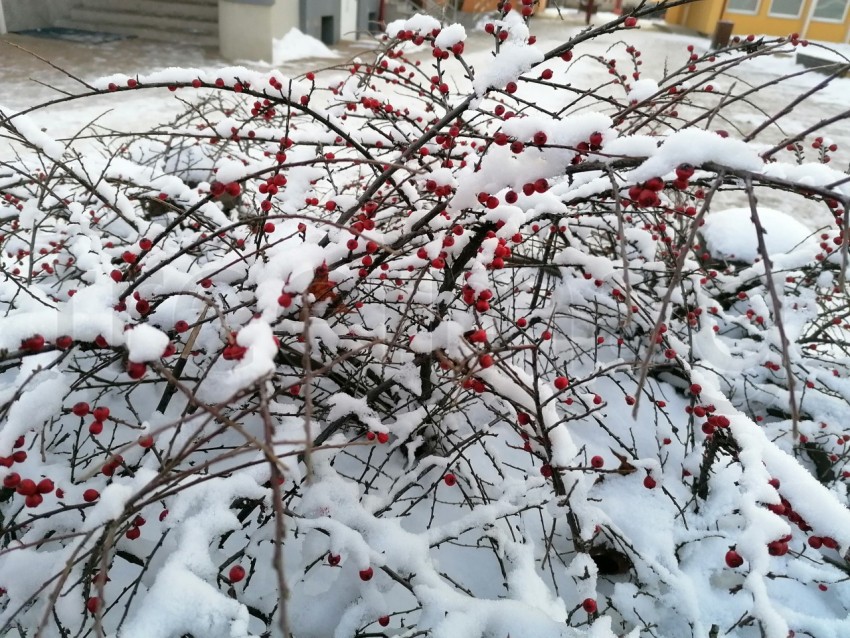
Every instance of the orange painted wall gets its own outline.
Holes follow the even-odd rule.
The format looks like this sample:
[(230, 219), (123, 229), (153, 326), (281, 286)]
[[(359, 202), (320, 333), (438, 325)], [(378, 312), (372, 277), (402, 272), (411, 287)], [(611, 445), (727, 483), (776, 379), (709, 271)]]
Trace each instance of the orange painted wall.
[(717, 20), (723, 19), (734, 23), (734, 33), (740, 35), (748, 34), (782, 36), (796, 32), (809, 39), (839, 42), (845, 42), (850, 26), (850, 11), (842, 24), (812, 20), (808, 32), (804, 35), (802, 31), (810, 8), (817, 0), (805, 0), (799, 17), (783, 17), (769, 16), (772, 0), (760, 0), (757, 14), (749, 14), (726, 11), (721, 15), (723, 4), (720, 0), (699, 0), (693, 4), (668, 10), (667, 15), (667, 22), (688, 27), (704, 34), (713, 34)]
[[(754, 15), (730, 12), (724, 13), (724, 18), (735, 23), (734, 34), (747, 34), (784, 36), (802, 30), (808, 8), (808, 2), (803, 3), (801, 14), (798, 18), (792, 18), (774, 17), (769, 15), (772, 0), (761, 0), (758, 14)], [(813, 2), (816, 0), (808, 0)]]
[(845, 42), (850, 24), (850, 18), (843, 24), (812, 21), (808, 32), (805, 36), (809, 39), (836, 42)]

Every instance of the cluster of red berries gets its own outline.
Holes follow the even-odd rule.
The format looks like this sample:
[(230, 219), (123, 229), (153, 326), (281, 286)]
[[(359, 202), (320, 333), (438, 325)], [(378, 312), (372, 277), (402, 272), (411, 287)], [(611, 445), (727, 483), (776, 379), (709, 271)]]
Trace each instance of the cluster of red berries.
[[(767, 507), (771, 512), (779, 516), (784, 516), (792, 523), (796, 525), (801, 531), (806, 532), (812, 531), (812, 528), (799, 513), (795, 512), (790, 502), (785, 498), (780, 496), (780, 503), (776, 504), (768, 504)], [(819, 539), (815, 542), (819, 549), (820, 544), (827, 544), (826, 542), (818, 543), (818, 541), (824, 541), (828, 538), (830, 545), (836, 546), (835, 540), (828, 537), (818, 537), (814, 536), (810, 538), (810, 545), (812, 539)], [(780, 486), (779, 480), (774, 478), (770, 480), (770, 485), (778, 491)]]
[[(32, 508), (39, 506), (43, 501), (43, 496), (53, 492), (55, 488), (53, 481), (48, 478), (41, 479), (38, 483), (31, 479), (24, 479), (16, 472), (12, 472), (3, 479), (3, 486), (8, 489), (14, 489), (18, 495), (25, 496), (25, 507)], [(61, 498), (61, 490), (57, 490), (57, 497)]]
[(25, 446), (25, 440), (24, 436), (20, 436), (16, 440), (13, 446), (17, 451), (13, 452), (13, 454), (4, 457), (0, 457), (0, 466), (9, 468), (13, 466), (14, 463), (23, 463), (27, 458), (27, 454), (25, 450), (16, 449)]
[[(3, 193), (3, 199), (10, 204), (20, 210), (24, 209), (20, 199), (9, 193)], [(0, 236), (0, 241), (2, 241), (2, 236)]]
[(367, 440), (372, 441), (377, 440), (381, 444), (386, 444), (389, 440), (389, 434), (386, 432), (381, 432), (367, 431), (366, 436)]
[[(286, 176), (280, 173), (275, 173), (259, 185), (258, 190), (260, 194), (269, 195), (273, 196), (278, 193), (280, 188), (284, 187), (287, 183), (287, 179)], [(263, 211), (267, 212), (272, 208), (271, 200), (267, 199), (262, 202), (260, 206)]]
[(435, 194), (438, 197), (449, 197), (454, 191), (453, 187), (448, 184), (438, 184), (436, 180), (432, 179), (426, 180), (424, 185), (427, 192)]
[(636, 208), (648, 208), (662, 205), (659, 194), (664, 188), (665, 184), (664, 180), (659, 177), (655, 177), (643, 183), (630, 186), (628, 193), (628, 197), (632, 204)]
[(95, 407), (94, 410), (91, 410), (89, 404), (85, 402), (79, 402), (73, 406), (71, 410), (74, 415), (83, 418), (91, 413), (95, 420), (89, 426), (89, 433), (94, 436), (101, 434), (103, 430), (104, 422), (110, 417), (110, 411), (108, 407), (102, 406)]
[(226, 194), (232, 197), (236, 197), (240, 195), (241, 191), (241, 185), (237, 182), (232, 182), (224, 183), (217, 181), (215, 181), (210, 184), (210, 192), (214, 198), (219, 198)]
[(113, 476), (116, 470), (123, 465), (124, 459), (122, 455), (118, 454), (111, 457), (104, 465), (101, 470), (101, 473), (105, 476), (109, 477)]
[[(271, 101), (267, 98), (260, 102), (259, 100), (255, 101), (251, 110), (251, 115), (255, 117), (260, 116), (266, 121), (270, 121), (275, 117), (276, 113), (275, 109), (271, 105)], [(253, 131), (249, 131), (249, 137), (253, 137)]]
[(139, 538), (141, 534), (141, 527), (146, 523), (146, 519), (144, 519), (141, 515), (137, 515), (134, 519), (132, 524), (129, 530), (125, 534), (126, 538), (130, 540), (135, 540)]
[(698, 418), (704, 418), (706, 419), (701, 426), (702, 431), (708, 436), (712, 436), (718, 428), (727, 428), (731, 425), (728, 417), (721, 415), (715, 415), (716, 407), (712, 404), (699, 404), (692, 406), (687, 406), (685, 409), (686, 413), (691, 414)]
[(482, 380), (475, 377), (468, 377), (462, 382), (461, 387), (464, 389), (470, 390), (478, 394), (482, 394), (487, 390), (487, 386)]
[(237, 333), (232, 331), (228, 338), (228, 342), (222, 352), (222, 358), (229, 361), (232, 360), (241, 360), (249, 348), (238, 345), (237, 340)]
[(488, 290), (484, 290), (479, 293), (473, 288), (467, 284), (465, 284), (462, 289), (462, 296), (465, 303), (470, 306), (475, 306), (476, 310), (480, 312), (487, 312), (490, 308), (490, 301), (493, 297), (492, 291)]

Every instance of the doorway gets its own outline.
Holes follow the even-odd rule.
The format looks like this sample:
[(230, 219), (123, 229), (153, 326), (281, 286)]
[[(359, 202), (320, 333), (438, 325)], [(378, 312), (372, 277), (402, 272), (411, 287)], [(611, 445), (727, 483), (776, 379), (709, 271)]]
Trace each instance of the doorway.
[(327, 45), (332, 45), (336, 43), (336, 33), (334, 16), (330, 15), (321, 16), (321, 41)]

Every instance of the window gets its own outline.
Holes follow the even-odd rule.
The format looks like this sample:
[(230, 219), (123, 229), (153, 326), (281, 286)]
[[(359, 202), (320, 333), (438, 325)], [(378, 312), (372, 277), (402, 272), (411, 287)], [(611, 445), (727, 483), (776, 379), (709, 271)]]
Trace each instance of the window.
[(800, 16), (802, 8), (803, 0), (772, 0), (770, 11), (770, 15), (776, 16), (796, 18)]
[(818, 0), (812, 17), (817, 20), (832, 21), (843, 22), (847, 12), (848, 0)]
[(760, 0), (729, 0), (726, 8), (728, 12), (749, 13), (755, 14), (758, 11)]

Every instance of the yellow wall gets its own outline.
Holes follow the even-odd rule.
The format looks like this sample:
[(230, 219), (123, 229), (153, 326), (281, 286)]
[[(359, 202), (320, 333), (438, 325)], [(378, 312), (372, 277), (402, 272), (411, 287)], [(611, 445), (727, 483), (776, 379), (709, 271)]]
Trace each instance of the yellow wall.
[(757, 14), (748, 14), (725, 11), (721, 14), (725, 2), (721, 0), (698, 0), (692, 4), (674, 8), (667, 12), (667, 21), (685, 26), (704, 34), (710, 34), (714, 32), (717, 21), (721, 19), (733, 22), (735, 35), (748, 35), (746, 34), (784, 36), (795, 32), (808, 39), (845, 42), (850, 27), (850, 11), (843, 24), (812, 20), (807, 33), (802, 33), (809, 10), (817, 0), (805, 0), (799, 18), (783, 18), (769, 15), (772, 0), (761, 0)]
[(850, 18), (845, 24), (829, 23), (812, 21), (806, 37), (813, 40), (819, 40), (837, 42), (845, 42), (846, 40), (848, 29), (850, 29)]

